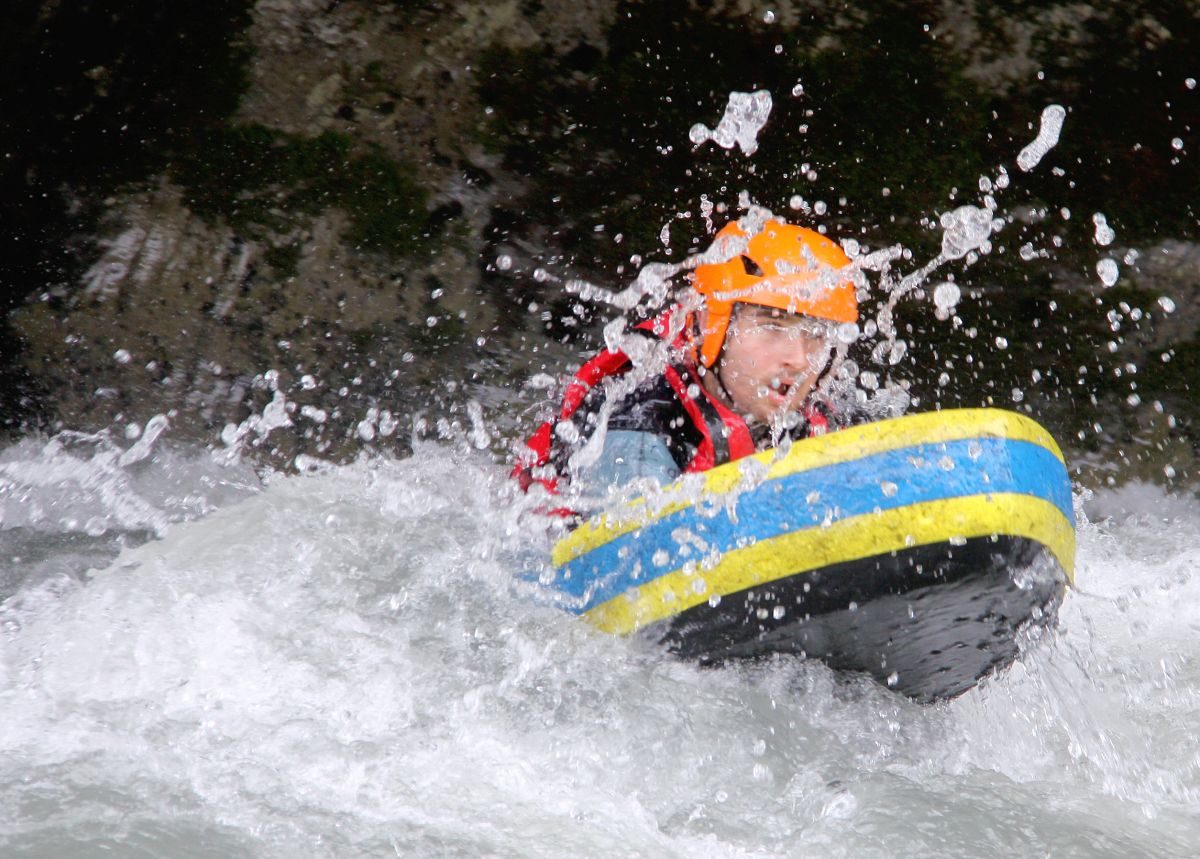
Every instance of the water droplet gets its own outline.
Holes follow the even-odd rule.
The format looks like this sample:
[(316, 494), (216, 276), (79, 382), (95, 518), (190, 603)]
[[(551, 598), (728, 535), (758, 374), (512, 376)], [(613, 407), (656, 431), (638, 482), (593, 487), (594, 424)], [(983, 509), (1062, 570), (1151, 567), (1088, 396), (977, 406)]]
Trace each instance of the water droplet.
[(763, 15), (763, 19), (764, 23), (771, 24), (775, 22), (776, 18), (775, 12), (771, 10), (767, 10)]
[(1189, 90), (1196, 89), (1196, 79), (1190, 77), (1185, 79), (1185, 85)]
[(1022, 389), (1018, 388), (1013, 388), (1011, 393), (1012, 401), (1015, 403), (1021, 403), (1024, 399), (1024, 393)]
[(1176, 309), (1176, 303), (1169, 297), (1163, 296), (1159, 298), (1157, 302), (1164, 312), (1169, 314), (1174, 312)]
[(1171, 140), (1171, 145), (1173, 149), (1177, 151), (1181, 151), (1184, 147), (1184, 141), (1180, 138), (1176, 137)]
[(1008, 342), (1006, 338), (1002, 336), (997, 336), (995, 339), (995, 344), (999, 349), (1003, 350), (1008, 347)]
[(894, 497), (898, 490), (898, 486), (896, 483), (888, 481), (884, 481), (880, 483), (880, 488), (885, 497)]
[(948, 260), (959, 259), (980, 248), (987, 242), (992, 231), (993, 221), (992, 214), (986, 209), (968, 205), (942, 214), (939, 220), (944, 231), (942, 241), (942, 255)]
[(757, 150), (757, 134), (766, 123), (772, 108), (772, 99), (768, 90), (759, 90), (752, 93), (731, 91), (724, 114), (715, 129), (711, 129), (699, 122), (689, 130), (689, 139), (697, 146), (709, 140), (726, 149), (731, 149), (737, 145), (747, 157)]
[(791, 92), (792, 96), (797, 97), (804, 95), (804, 88), (802, 83), (798, 82), (793, 86)]
[(839, 342), (848, 345), (856, 343), (860, 336), (860, 331), (857, 323), (849, 322), (839, 324), (836, 330), (836, 337)]
[(897, 685), (899, 680), (899, 676), (897, 672), (893, 672), (887, 676), (887, 684), (889, 687), (893, 687)]
[(935, 288), (933, 294), (934, 303), (937, 308), (949, 311), (955, 309), (961, 298), (961, 290), (956, 284), (949, 282), (944, 282)]
[(1057, 144), (1067, 112), (1061, 105), (1050, 105), (1044, 109), (1041, 115), (1039, 130), (1035, 140), (1022, 149), (1017, 158), (1018, 167), (1024, 172), (1030, 171), (1038, 164), (1048, 151)]
[(1110, 258), (1106, 258), (1099, 261), (1096, 265), (1096, 271), (1102, 282), (1106, 287), (1110, 287), (1114, 285), (1118, 279), (1119, 271), (1116, 261)]
[(496, 259), (495, 264), (498, 270), (505, 271), (511, 269), (513, 260), (508, 254), (501, 254)]
[(1094, 241), (1101, 246), (1108, 246), (1115, 238), (1115, 233), (1107, 223), (1105, 214), (1097, 212), (1091, 217), (1095, 226)]

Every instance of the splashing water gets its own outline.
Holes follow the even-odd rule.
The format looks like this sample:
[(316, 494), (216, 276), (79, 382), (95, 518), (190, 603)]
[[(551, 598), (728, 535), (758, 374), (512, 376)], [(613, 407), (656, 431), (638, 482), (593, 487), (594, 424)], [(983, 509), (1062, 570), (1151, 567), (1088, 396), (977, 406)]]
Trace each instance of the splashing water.
[[(507, 476), (482, 451), (498, 437), (478, 400), (467, 401), (465, 427), (439, 432), (455, 441), (415, 441), (412, 457), (363, 456), (348, 466), (304, 458), (290, 475), (248, 465), (249, 455), (336, 407), (331, 403), (298, 406), (264, 374), (270, 400), (207, 451), (172, 447), (165, 416), (125, 433), (30, 438), (0, 452), (0, 636), (0, 855), (209, 857), (608, 855), (729, 857), (919, 855), (1189, 855), (1199, 835), (1200, 756), (1188, 727), (1200, 719), (1200, 660), (1190, 644), (1200, 620), (1200, 505), (1147, 486), (1078, 498), (1078, 588), (1066, 596), (1057, 629), (1031, 634), (1013, 668), (950, 703), (923, 708), (872, 682), (837, 676), (820, 664), (783, 659), (715, 671), (681, 663), (640, 641), (611, 638), (527, 596), (544, 547), (521, 520), (536, 498), (514, 497)], [(889, 298), (876, 319), (838, 330), (839, 349), (863, 335), (886, 334), (873, 360), (890, 367), (906, 356), (890, 312), (943, 264), (985, 252), (1000, 224), (993, 194), (1007, 183), (980, 182), (983, 201), (942, 215), (942, 254), (901, 276), (902, 247), (863, 252), (847, 242), (855, 282), (874, 272)], [(636, 312), (663, 304), (678, 273), (740, 253), (736, 240), (677, 264), (648, 263), (628, 288), (614, 292), (577, 279), (563, 285), (582, 299)], [(605, 327), (605, 342), (633, 350), (635, 369), (618, 383), (632, 388), (667, 357), (664, 341), (633, 342), (620, 318)], [(880, 409), (907, 407), (874, 373), (845, 360), (837, 377)], [(397, 432), (391, 412), (371, 408), (357, 425), (363, 443)], [(950, 315), (963, 299), (958, 285), (946, 280), (931, 291), (935, 312)], [(742, 224), (751, 232), (771, 214), (744, 199)]]
[(1119, 268), (1117, 262), (1110, 258), (1104, 258), (1097, 262), (1096, 267), (1097, 274), (1105, 287), (1111, 287), (1117, 282), (1119, 275)]
[(1094, 240), (1096, 244), (1103, 247), (1109, 245), (1115, 240), (1116, 236), (1115, 231), (1108, 225), (1106, 217), (1103, 213), (1096, 212), (1092, 217), (1094, 228)]
[[(1200, 756), (1186, 727), (1200, 717), (1200, 662), (1187, 643), (1200, 603), (1199, 507), (1148, 488), (1081, 500), (1079, 587), (1062, 606), (1060, 627), (1026, 643), (1027, 653), (1012, 669), (947, 705), (922, 708), (871, 682), (836, 676), (819, 664), (785, 659), (717, 671), (679, 662), (638, 641), (610, 637), (513, 592), (524, 539), (504, 473), (462, 445), (422, 442), (407, 460), (378, 458), (265, 480), (220, 496), (216, 483), (244, 473), (201, 452), (172, 451), (161, 438), (149, 456), (114, 473), (142, 472), (102, 503), (144, 502), (163, 510), (191, 492), (207, 498), (204, 516), (169, 514), (157, 541), (104, 551), (76, 544), (72, 558), (91, 573), (40, 598), (34, 580), (13, 581), (0, 609), (0, 854), (17, 856), (91, 855), (185, 857), (584, 855), (728, 856), (1031, 853), (1115, 856), (1134, 844), (1145, 855), (1186, 855), (1197, 833), (1193, 811), (1200, 800)], [(80, 455), (67, 447), (39, 452), (25, 444), (2, 453), (6, 463), (36, 456), (61, 477), (44, 479), (42, 492), (76, 492)], [(20, 552), (62, 553), (62, 531), (47, 526), (35, 547), (27, 538)]]
[[(220, 470), (219, 477), (203, 477), (203, 463), (186, 463), (158, 450), (157, 443), (169, 424), (163, 415), (150, 419), (134, 444), (124, 448), (110, 433), (61, 433), (47, 440), (32, 436), (0, 452), (0, 529), (41, 533), (82, 534), (98, 537), (111, 532), (139, 532), (161, 536), (171, 523), (201, 516), (259, 484), (253, 470), (243, 467)], [(152, 458), (161, 467), (168, 467), (183, 483), (197, 482), (184, 490), (153, 478), (154, 470), (145, 461)]]
[[(899, 245), (863, 253), (854, 239), (842, 241), (852, 265), (838, 272), (826, 272), (807, 288), (816, 290), (846, 276), (853, 280), (862, 298), (871, 292), (867, 275), (875, 275), (875, 289), (887, 297), (874, 316), (848, 338), (839, 337), (832, 365), (836, 370), (823, 376), (817, 393), (874, 419), (903, 415), (912, 402), (905, 385), (891, 381), (868, 389), (858, 384), (861, 367), (847, 358), (848, 350), (862, 335), (881, 338), (871, 351), (871, 361), (883, 368), (898, 366), (909, 351), (894, 322), (897, 303), (913, 293), (924, 295), (923, 286), (940, 267), (961, 260), (967, 266), (993, 251), (993, 238), (1008, 222), (1000, 212), (998, 197), (1011, 186), (1009, 172), (1000, 165), (995, 175), (978, 177), (979, 201), (940, 214), (941, 253), (903, 275), (893, 271), (901, 261), (911, 260), (911, 254)], [(563, 287), (585, 301), (607, 304), (623, 313), (644, 316), (661, 312), (672, 296), (678, 296), (676, 276), (702, 263), (726, 261), (743, 252), (749, 237), (723, 237), (704, 251), (675, 264), (649, 263), (641, 267), (634, 281), (622, 290), (611, 290), (583, 280), (568, 280)], [(732, 148), (744, 134), (746, 144), (757, 148), (756, 135), (770, 111), (770, 93), (731, 93), (721, 145)], [(1051, 105), (1043, 111), (1037, 138), (1020, 151), (1017, 161), (1022, 171), (1031, 171), (1058, 142), (1067, 112), (1061, 105)], [(657, 376), (672, 353), (658, 349), (651, 357), (658, 365), (644, 365), (635, 360), (633, 370), (608, 392), (608, 397), (625, 395), (641, 383)], [(750, 236), (776, 215), (753, 201), (747, 191), (738, 194), (739, 225)], [(944, 284), (934, 291), (933, 317), (960, 325), (962, 321), (954, 314), (962, 295)], [(603, 338), (608, 349), (638, 350), (640, 337), (631, 337), (622, 321), (606, 326)], [(676, 315), (672, 333), (679, 331), (687, 314), (699, 310), (697, 297), (684, 290), (682, 312)], [(1098, 244), (1115, 237), (1101, 212), (1093, 217)], [(795, 193), (788, 202), (791, 208), (806, 212), (827, 209), (823, 203), (811, 204)], [(1096, 268), (1103, 281), (1115, 276), (1115, 260), (1101, 260)], [(715, 136), (699, 123), (691, 131), (692, 142), (699, 144)], [(700, 202), (704, 220), (711, 230), (714, 205), (706, 194)], [(1018, 250), (1022, 260), (1032, 260), (1044, 255), (1027, 243)], [(661, 241), (670, 245), (669, 222), (663, 226)], [(720, 294), (726, 301), (745, 296), (734, 291)], [(801, 165), (801, 172), (815, 179), (810, 163)], [(598, 447), (577, 454), (585, 459), (599, 453)]]
[(964, 258), (970, 252), (980, 250), (990, 250), (989, 239), (993, 231), (994, 214), (989, 209), (966, 205), (941, 215), (940, 221), (944, 231), (942, 241), (942, 257), (946, 260), (954, 260)]
[(758, 147), (757, 135), (767, 122), (773, 105), (769, 91), (761, 90), (751, 93), (733, 91), (729, 94), (729, 100), (722, 118), (714, 130), (701, 123), (697, 123), (690, 129), (689, 138), (694, 145), (699, 146), (710, 140), (726, 150), (738, 146), (746, 156), (754, 155)]
[(961, 290), (955, 283), (945, 282), (935, 287), (933, 295), (937, 319), (943, 320), (948, 319), (956, 308), (961, 298)]

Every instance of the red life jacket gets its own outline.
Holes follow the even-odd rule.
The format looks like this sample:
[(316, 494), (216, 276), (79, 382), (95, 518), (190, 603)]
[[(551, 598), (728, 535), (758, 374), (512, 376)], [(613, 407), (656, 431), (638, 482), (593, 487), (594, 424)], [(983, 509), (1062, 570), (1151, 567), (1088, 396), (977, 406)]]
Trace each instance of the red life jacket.
[[(701, 439), (692, 458), (683, 469), (684, 473), (700, 472), (755, 453), (756, 449), (751, 433), (744, 419), (720, 403), (705, 390), (694, 367), (687, 362), (665, 368), (664, 375)], [(546, 468), (552, 460), (554, 431), (559, 422), (571, 419), (591, 392), (606, 379), (621, 376), (631, 368), (633, 362), (623, 351), (606, 349), (591, 358), (581, 366), (566, 389), (557, 419), (543, 422), (527, 441), (525, 450), (518, 457), (512, 475), (526, 492), (535, 482), (556, 493), (561, 475), (544, 475)], [(806, 415), (813, 432), (824, 432), (828, 422), (819, 412), (809, 409)], [(641, 323), (635, 327), (660, 335), (667, 327), (661, 318)], [(690, 390), (698, 392), (692, 397)]]

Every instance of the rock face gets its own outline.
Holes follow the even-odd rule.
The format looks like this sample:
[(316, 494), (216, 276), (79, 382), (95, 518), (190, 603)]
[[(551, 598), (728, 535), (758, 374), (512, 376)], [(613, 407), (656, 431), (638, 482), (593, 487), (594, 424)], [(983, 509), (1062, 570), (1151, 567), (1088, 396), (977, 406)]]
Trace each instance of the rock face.
[[(26, 346), (23, 363), (45, 391), (47, 412), (62, 427), (97, 428), (171, 412), (176, 430), (202, 439), (253, 412), (276, 385), (293, 393), (293, 404), (351, 394), (344, 414), (324, 408), (315, 449), (327, 453), (331, 437), (357, 439), (360, 418), (384, 400), (416, 400), (459, 375), (459, 366), (447, 374), (446, 359), (481, 360), (478, 351), (498, 328), (506, 302), (487, 296), (479, 273), (493, 206), (498, 198), (518, 198), (525, 183), (519, 176), (492, 176), (496, 158), (479, 143), (478, 127), (485, 119), (471, 63), (490, 48), (566, 50), (585, 38), (601, 42), (612, 4), (565, 4), (527, 16), (515, 4), (393, 5), (267, 1), (256, 4), (243, 39), (249, 44), (248, 84), (236, 111), (173, 155), (163, 170), (104, 199), (95, 232), (95, 253), (85, 255), (75, 283), (37, 293), (12, 315), (12, 326)], [(521, 329), (520, 319), (508, 319), (505, 333)]]
[(362, 263), (342, 241), (347, 219), (334, 209), (321, 214), (291, 236), (298, 249), (286, 275), (271, 266), (271, 244), (244, 237), (226, 224), (207, 224), (182, 204), (180, 188), (167, 184), (126, 199), (100, 258), (83, 274), (80, 288), (65, 301), (52, 297), (29, 304), (16, 315), (25, 337), (41, 346), (35, 373), (56, 380), (55, 400), (60, 419), (69, 426), (102, 427), (120, 421), (143, 423), (154, 414), (171, 411), (208, 428), (233, 419), (253, 403), (254, 376), (275, 368), (287, 388), (307, 374), (317, 374), (335, 390), (370, 372), (368, 347), (401, 331), (421, 309), (407, 304), (415, 291), (403, 289), (403, 279)]
[[(594, 322), (612, 314), (562, 290), (572, 276), (617, 285), (647, 259), (680, 259), (708, 242), (711, 218), (736, 214), (739, 195), (874, 247), (901, 242), (919, 262), (938, 253), (938, 214), (983, 199), (980, 182), (1006, 164), (1013, 181), (998, 203), (1007, 220), (990, 254), (951, 271), (964, 297), (954, 324), (934, 318), (932, 299), (901, 306), (909, 357), (897, 366), (868, 367), (875, 342), (863, 343), (862, 369), (903, 379), (927, 402), (1017, 404), (1048, 416), (1060, 437), (1098, 446), (1141, 434), (1169, 414), (1172, 458), (1189, 450), (1200, 406), (1183, 373), (1198, 362), (1194, 191), (1200, 172), (1191, 154), (1200, 120), (1198, 12), (1184, 4), (1063, 4), (998, 12), (989, 4), (863, 2), (660, 4), (608, 0), (483, 3), (225, 0), (206, 17), (139, 4), (126, 16), (104, 17), (102, 3), (46, 4), (22, 22), (30, 55), (57, 57), (46, 102), (59, 123), (25, 129), (24, 153), (34, 153), (39, 134), (54, 142), (5, 173), (10, 221), (35, 220), (23, 251), (58, 262), (8, 267), (9, 363), (27, 377), (8, 386), (8, 399), (37, 394), (35, 415), (49, 426), (95, 429), (171, 414), (173, 432), (209, 442), (282, 396), (293, 428), (277, 455), (349, 453), (422, 410), (451, 413), (472, 396), (503, 412), (522, 405), (525, 394), (500, 394), (533, 371), (562, 372), (573, 355), (597, 343)], [(687, 138), (696, 123), (714, 126), (732, 92), (769, 91), (773, 109), (752, 157)], [(1069, 109), (1060, 144), (1029, 174), (1013, 164), (1051, 102)], [(106, 20), (108, 54), (68, 65), (66, 45)], [(91, 145), (106, 153), (104, 162), (69, 173), (65, 166)], [(204, 45), (190, 64), (174, 62), (161, 44)], [(1109, 289), (1095, 266), (1111, 256), (1121, 275)], [(1100, 243), (1092, 214), (1102, 213), (1117, 235)], [(965, 356), (998, 339), (1011, 344), (1001, 355)], [(0, 105), (37, 102), (31, 89)], [(82, 116), (78, 139), (62, 135)], [(1033, 325), (1058, 332), (1043, 341)]]

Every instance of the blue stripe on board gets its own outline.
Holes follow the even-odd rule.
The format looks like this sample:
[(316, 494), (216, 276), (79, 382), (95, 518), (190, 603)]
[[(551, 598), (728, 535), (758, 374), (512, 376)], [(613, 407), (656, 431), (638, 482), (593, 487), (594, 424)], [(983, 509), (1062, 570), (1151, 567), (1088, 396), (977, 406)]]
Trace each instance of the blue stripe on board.
[[(904, 447), (847, 462), (814, 468), (768, 481), (738, 497), (735, 506), (735, 522), (723, 507), (710, 517), (691, 506), (603, 544), (563, 566), (554, 585), (562, 592), (583, 601), (574, 610), (581, 613), (633, 587), (703, 557), (714, 549), (722, 553), (748, 544), (806, 528), (882, 510), (889, 510), (929, 501), (990, 493), (1018, 493), (1041, 498), (1055, 505), (1070, 522), (1074, 523), (1070, 484), (1063, 465), (1049, 450), (1030, 442), (990, 438), (979, 438)], [(672, 535), (682, 529), (704, 542), (705, 551), (683, 545)], [(640, 559), (641, 569), (637, 579), (631, 575)], [(820, 495), (811, 505), (805, 500), (815, 492)], [(664, 563), (656, 564), (651, 559), (657, 554)]]

